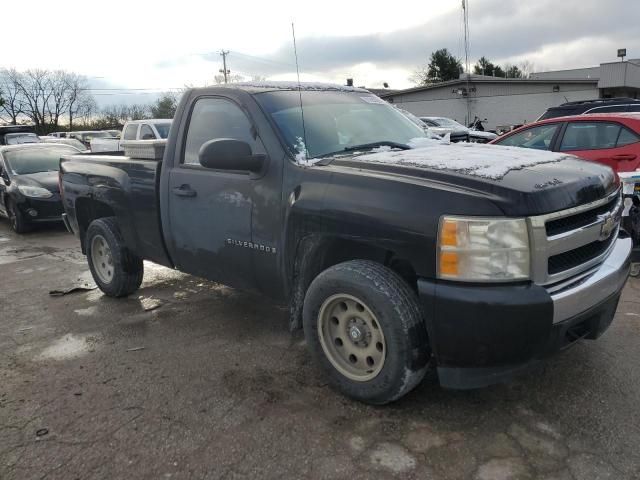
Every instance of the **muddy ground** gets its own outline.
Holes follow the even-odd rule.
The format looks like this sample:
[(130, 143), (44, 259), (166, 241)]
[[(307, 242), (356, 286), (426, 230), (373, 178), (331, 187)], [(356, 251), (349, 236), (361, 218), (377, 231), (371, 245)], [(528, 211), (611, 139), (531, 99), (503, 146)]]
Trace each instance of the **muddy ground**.
[(144, 287), (131, 298), (117, 300), (104, 297), (97, 289), (55, 297), (48, 292), (92, 283), (75, 238), (61, 229), (43, 229), (20, 237), (10, 232), (6, 221), (0, 219), (0, 479), (8, 479), (311, 478), (374, 479), (378, 478), (429, 479), (640, 479), (640, 281), (632, 279), (627, 286), (612, 328), (597, 342), (584, 342), (548, 361), (541, 368), (513, 382), (481, 390), (461, 392), (442, 390), (432, 374), (412, 393), (394, 405), (376, 408), (356, 403), (332, 391), (307, 354), (302, 337), (288, 334), (286, 311), (267, 300), (146, 263)]

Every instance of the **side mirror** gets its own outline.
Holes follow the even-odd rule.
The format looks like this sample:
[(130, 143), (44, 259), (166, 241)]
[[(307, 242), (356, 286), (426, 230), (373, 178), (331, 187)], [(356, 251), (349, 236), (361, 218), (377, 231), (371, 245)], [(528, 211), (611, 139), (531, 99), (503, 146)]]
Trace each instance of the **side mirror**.
[(265, 155), (254, 155), (249, 144), (243, 141), (223, 138), (208, 141), (203, 144), (199, 151), (199, 162), (203, 167), (214, 169), (259, 172), (265, 160)]
[(10, 184), (11, 181), (7, 172), (1, 167), (0, 168), (0, 178), (2, 178), (5, 182), (6, 184)]
[(152, 134), (151, 134), (148, 133), (143, 135), (142, 140), (151, 140), (155, 139), (155, 136)]

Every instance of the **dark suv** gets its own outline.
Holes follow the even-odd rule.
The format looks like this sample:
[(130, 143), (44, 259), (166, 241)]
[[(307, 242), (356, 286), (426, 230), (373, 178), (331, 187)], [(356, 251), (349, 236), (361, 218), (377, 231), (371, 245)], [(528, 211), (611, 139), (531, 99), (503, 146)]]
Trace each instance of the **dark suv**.
[(564, 103), (558, 106), (547, 109), (537, 120), (538, 121), (552, 118), (590, 113), (608, 113), (631, 112), (640, 112), (640, 100), (631, 98), (619, 97), (617, 98), (586, 100), (570, 102)]

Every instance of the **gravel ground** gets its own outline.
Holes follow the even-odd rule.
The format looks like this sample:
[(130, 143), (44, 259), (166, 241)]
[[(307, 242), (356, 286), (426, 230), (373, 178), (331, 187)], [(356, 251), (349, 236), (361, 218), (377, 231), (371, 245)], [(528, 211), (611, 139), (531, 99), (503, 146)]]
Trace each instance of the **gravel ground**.
[(372, 407), (353, 402), (332, 391), (307, 354), (302, 336), (287, 333), (287, 311), (264, 299), (147, 263), (142, 290), (127, 299), (109, 299), (95, 289), (54, 297), (48, 292), (93, 284), (76, 239), (60, 228), (44, 229), (22, 236), (12, 234), (5, 220), (0, 220), (0, 479), (7, 479), (285, 478), (414, 479), (640, 479), (640, 280), (629, 280), (612, 327), (598, 342), (586, 341), (550, 359), (537, 370), (506, 385), (464, 392), (442, 390), (432, 374), (412, 393), (392, 406)]

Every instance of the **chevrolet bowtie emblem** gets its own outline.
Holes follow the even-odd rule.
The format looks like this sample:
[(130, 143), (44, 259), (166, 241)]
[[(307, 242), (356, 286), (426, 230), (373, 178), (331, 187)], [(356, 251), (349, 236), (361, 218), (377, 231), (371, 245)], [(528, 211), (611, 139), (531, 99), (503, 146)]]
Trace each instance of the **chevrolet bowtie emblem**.
[(616, 218), (610, 213), (606, 213), (606, 214), (598, 216), (603, 222), (601, 226), (600, 235), (599, 237), (600, 241), (604, 241), (610, 237), (616, 226)]

